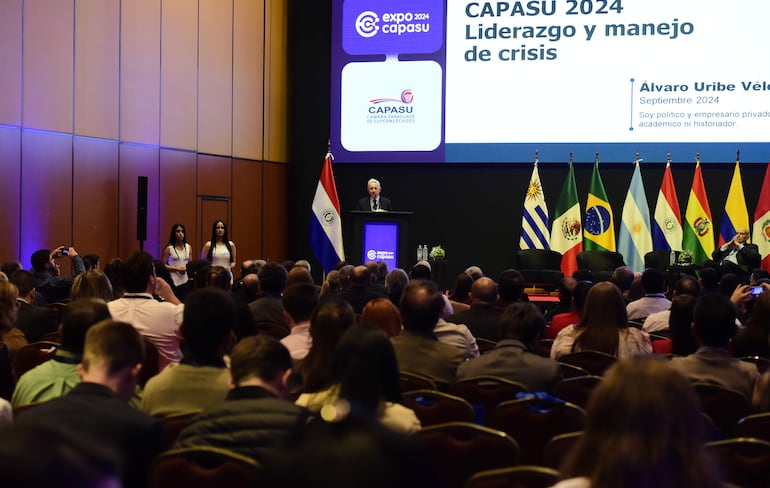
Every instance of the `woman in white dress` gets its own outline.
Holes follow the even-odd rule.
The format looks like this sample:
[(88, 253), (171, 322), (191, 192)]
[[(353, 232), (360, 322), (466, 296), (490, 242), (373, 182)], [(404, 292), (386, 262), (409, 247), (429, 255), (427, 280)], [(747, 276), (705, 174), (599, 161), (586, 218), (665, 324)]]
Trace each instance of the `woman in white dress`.
[(186, 239), (186, 230), (183, 224), (177, 223), (172, 225), (168, 242), (162, 254), (161, 260), (165, 265), (170, 274), (174, 287), (177, 288), (187, 283), (188, 277), (186, 267), (187, 263), (190, 262), (192, 254), (192, 248)]
[(204, 244), (201, 254), (201, 259), (205, 260), (213, 266), (221, 266), (227, 269), (231, 274), (236, 262), (236, 247), (234, 243), (229, 240), (226, 224), (221, 220), (216, 220), (212, 227), (212, 238)]

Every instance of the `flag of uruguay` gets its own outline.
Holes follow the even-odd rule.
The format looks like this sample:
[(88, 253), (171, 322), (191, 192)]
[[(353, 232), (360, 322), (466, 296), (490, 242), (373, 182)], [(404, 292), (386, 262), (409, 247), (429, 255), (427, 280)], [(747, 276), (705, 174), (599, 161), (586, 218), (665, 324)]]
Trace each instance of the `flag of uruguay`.
[(340, 215), (340, 207), (331, 166), (331, 155), (327, 154), (312, 205), (312, 215), (310, 221), (310, 243), (325, 272), (329, 272), (337, 263), (344, 260), (344, 253)]
[(550, 234), (549, 225), (548, 212), (543, 193), (536, 162), (533, 171), (526, 193), (521, 228), (521, 233), (519, 245), (519, 249), (549, 249)]

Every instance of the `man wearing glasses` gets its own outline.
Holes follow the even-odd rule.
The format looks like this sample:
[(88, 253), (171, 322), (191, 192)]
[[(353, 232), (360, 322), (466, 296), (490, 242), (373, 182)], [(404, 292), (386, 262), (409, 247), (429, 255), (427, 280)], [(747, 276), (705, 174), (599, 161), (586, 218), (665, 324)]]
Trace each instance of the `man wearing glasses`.
[(714, 251), (712, 255), (714, 262), (721, 268), (723, 273), (733, 273), (742, 277), (746, 277), (756, 268), (760, 267), (761, 259), (757, 245), (748, 242), (750, 235), (748, 228), (739, 228), (732, 239)]

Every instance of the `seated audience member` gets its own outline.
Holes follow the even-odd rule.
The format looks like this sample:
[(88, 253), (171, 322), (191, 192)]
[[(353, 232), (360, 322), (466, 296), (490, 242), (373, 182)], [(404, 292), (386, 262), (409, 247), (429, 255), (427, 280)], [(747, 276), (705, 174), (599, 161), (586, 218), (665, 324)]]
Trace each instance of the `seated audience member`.
[(354, 267), (346, 262), (342, 262), (335, 265), (340, 267), (338, 268), (339, 278), (339, 292), (345, 291), (350, 288), (351, 284), (351, 277)]
[(312, 345), (309, 352), (298, 368), (302, 378), (302, 391), (306, 393), (315, 393), (326, 389), (332, 386), (335, 380), (334, 363), (334, 352), (340, 339), (346, 330), (354, 324), (356, 318), (351, 306), (346, 301), (331, 297), (320, 303), (313, 312), (310, 318), (310, 332), (312, 340)]
[(298, 487), (333, 488), (426, 488), (443, 488), (447, 487), (437, 461), (430, 451), (413, 437), (394, 432), (383, 425), (366, 412), (360, 412), (345, 400), (333, 406), (327, 406), (324, 410), (323, 418), (309, 424), (301, 435), (295, 436), (266, 464), (265, 477), (259, 485), (269, 488)]
[(384, 278), (381, 283), (379, 280), (380, 267), (378, 263), (373, 261), (368, 261), (363, 264), (370, 270), (371, 282), (368, 288), (374, 292), (379, 293), (382, 295), (387, 295), (387, 290), (384, 284)]
[(555, 307), (551, 308), (544, 313), (544, 317), (547, 323), (550, 323), (552, 319), (555, 315), (573, 312), (575, 308), (573, 301), (573, 296), (575, 288), (578, 282), (573, 277), (563, 277), (559, 284), (558, 289), (559, 304)]
[(23, 488), (41, 487), (54, 488), (102, 488), (122, 486), (118, 467), (119, 463), (118, 454), (105, 445), (88, 440), (79, 435), (64, 432), (55, 426), (29, 424), (0, 430), (0, 478), (4, 487)]
[(496, 306), (499, 311), (503, 310), (509, 305), (513, 303), (526, 302), (530, 301), (524, 291), (525, 287), (523, 275), (518, 271), (514, 269), (507, 269), (502, 272), (497, 280), (498, 294)]
[(449, 322), (443, 318), (449, 316), (453, 313), (453, 308), (447, 296), (442, 294), (442, 299), (444, 302), (444, 307), (440, 316), (434, 328), (434, 334), (439, 341), (457, 348), (465, 355), (466, 359), (474, 358), (479, 356), (480, 352), (475, 338), (466, 325)]
[(6, 278), (10, 278), (15, 272), (23, 269), (22, 264), (18, 261), (8, 261), (1, 264), (0, 267), (0, 273), (6, 274)]
[(625, 301), (628, 303), (641, 299), (645, 293), (642, 282), (641, 277), (636, 277), (632, 283), (628, 291), (628, 295), (624, 297)]
[(319, 293), (317, 287), (311, 283), (301, 283), (287, 287), (281, 299), (284, 311), (284, 318), (290, 329), (290, 333), (280, 341), (289, 351), (292, 358), (295, 362), (303, 360), (311, 349), (312, 341), (310, 330), (311, 326), (311, 316), (319, 301)]
[[(171, 363), (181, 359), (180, 342), (178, 332), (184, 306), (180, 305), (169, 284), (155, 276), (152, 255), (142, 251), (133, 253), (124, 263), (124, 282), (126, 290), (122, 297), (107, 303), (113, 319), (129, 322), (148, 340), (155, 345), (159, 353), (159, 366), (161, 370)], [(160, 302), (154, 299), (153, 294), (161, 295), (166, 301)]]
[(406, 272), (400, 268), (395, 268), (387, 274), (385, 281), (388, 299), (396, 306), (398, 306), (404, 289), (409, 282), (409, 278)]
[(331, 296), (335, 296), (340, 290), (340, 286), (339, 271), (335, 270), (331, 270), (330, 272), (326, 274), (324, 281), (321, 286), (319, 297), (322, 300), (326, 298)]
[(24, 335), (14, 325), (16, 318), (16, 308), (17, 290), (16, 286), (6, 280), (0, 280), (0, 397), (10, 401), (14, 387), (15, 381), (13, 370), (12, 356), (18, 346), (22, 346), (26, 341), (22, 339), (17, 340), (11, 337), (19, 334)]
[(714, 384), (735, 390), (743, 394), (750, 400), (758, 374), (756, 365), (731, 357), (728, 351), (728, 345), (736, 330), (735, 320), (736, 316), (735, 307), (728, 298), (720, 294), (711, 293), (702, 296), (695, 307), (693, 331), (699, 347), (695, 353), (685, 357), (676, 357), (671, 360), (671, 366), (695, 382), (702, 382)]
[(477, 376), (490, 375), (503, 377), (526, 385), (529, 391), (550, 391), (561, 376), (558, 362), (531, 352), (545, 332), (545, 320), (535, 305), (528, 303), (517, 303), (508, 306), (503, 312), (501, 318), (501, 339), (493, 350), (480, 357), (465, 362), (459, 366), (457, 374), (458, 380)]
[[(71, 287), (75, 276), (86, 271), (83, 261), (73, 246), (68, 248), (61, 246), (51, 251), (44, 249), (34, 252), (31, 257), (31, 262), (33, 269), (35, 285), (37, 291), (36, 298), (39, 305), (58, 302), (69, 299)], [(69, 277), (59, 276), (60, 269), (54, 260), (64, 256), (70, 257), (73, 267), (73, 276)]]
[(281, 300), (281, 296), (286, 286), (288, 275), (287, 271), (280, 263), (274, 262), (270, 262), (263, 265), (260, 269), (258, 275), (260, 286), (260, 294), (259, 298), (249, 304), (250, 309), (255, 322), (258, 326), (270, 324), (280, 326), (288, 330), (288, 325), (285, 320)]
[(402, 327), (400, 313), (395, 305), (389, 300), (385, 298), (377, 298), (367, 303), (361, 314), (360, 323), (374, 326), (383, 330), (389, 338), (395, 337), (401, 333)]
[(554, 315), (546, 332), (546, 339), (555, 339), (560, 331), (570, 325), (576, 324), (580, 321), (582, 313), (588, 293), (593, 285), (591, 281), (582, 281), (577, 283), (573, 291), (573, 298), (574, 310), (566, 313)]
[(148, 381), (145, 387), (141, 406), (142, 410), (154, 416), (166, 417), (172, 415), (199, 412), (225, 399), (228, 389), (229, 373), (223, 358), (229, 343), (235, 317), (235, 307), (231, 296), (222, 290), (209, 287), (193, 291), (187, 298), (180, 332), (185, 344), (184, 355), (181, 361), (170, 365)]
[(651, 314), (657, 312), (670, 309), (671, 301), (665, 296), (664, 292), (666, 288), (665, 279), (663, 272), (655, 268), (648, 268), (642, 274), (641, 282), (645, 294), (640, 298), (628, 304), (626, 308), (629, 321), (633, 320), (645, 318)]
[(672, 305), (669, 315), (668, 331), (670, 335), (670, 339), (665, 339), (653, 341), (653, 351), (659, 354), (670, 354), (678, 356), (686, 356), (695, 352), (698, 348), (696, 340), (693, 334), (692, 327), (694, 309), (697, 302), (697, 298), (690, 295), (682, 294), (673, 298)]
[(308, 269), (302, 266), (296, 266), (287, 273), (287, 288), (295, 284), (309, 284), (314, 285), (313, 279)]
[(232, 287), (232, 291), (233, 297), (236, 303), (241, 303), (247, 305), (258, 298), (259, 294), (259, 280), (256, 273), (250, 273), (243, 276), (238, 280), (236, 280)]
[[(644, 321), (642, 329), (649, 333), (663, 331), (669, 329), (669, 321), (670, 309), (668, 310), (662, 310), (658, 312), (651, 313)], [(678, 280), (675, 286), (672, 298), (683, 295), (689, 295), (697, 298), (700, 293), (700, 286), (697, 280), (691, 276), (684, 276)]]
[(467, 272), (462, 272), (456, 278), (454, 287), (450, 293), (449, 297), (453, 307), (461, 306), (455, 313), (470, 308), (470, 294), (472, 285), (474, 281), (472, 277)]
[(630, 303), (629, 294), (631, 286), (635, 278), (635, 272), (628, 266), (621, 266), (614, 270), (611, 276), (610, 281), (618, 287), (627, 303)]
[(473, 265), (466, 268), (465, 273), (467, 273), (471, 277), (474, 282), (478, 279), (484, 276), (484, 274), (481, 268), (477, 266)]
[(580, 322), (569, 326), (559, 332), (551, 348), (551, 358), (558, 360), (562, 355), (585, 350), (595, 350), (622, 358), (639, 354), (647, 354), (652, 352), (652, 347), (649, 336), (646, 332), (628, 326), (625, 303), (617, 287), (609, 282), (602, 282), (593, 286), (588, 293)]
[(624, 487), (670, 487), (719, 488), (724, 486), (720, 478), (715, 463), (706, 452), (704, 444), (708, 439), (701, 416), (697, 414), (700, 408), (698, 399), (691, 386), (682, 375), (669, 369), (665, 361), (651, 357), (637, 357), (620, 361), (610, 368), (602, 382), (593, 393), (587, 408), (588, 418), (584, 432), (571, 452), (560, 472), (565, 479), (553, 488)]
[(770, 357), (770, 293), (765, 292), (759, 295), (754, 302), (751, 315), (746, 324), (745, 328), (739, 331), (736, 336), (732, 338), (732, 352), (734, 357), (753, 356)]
[(332, 405), (342, 398), (358, 409), (378, 419), (387, 427), (395, 431), (407, 434), (421, 429), (420, 422), (412, 410), (400, 405), (401, 397), (399, 371), (391, 342), (383, 332), (375, 327), (364, 325), (354, 325), (344, 333), (335, 351), (334, 357), (335, 382), (330, 388), (314, 393), (303, 393), (297, 400), (297, 405), (306, 407), (312, 411), (320, 411), (324, 405)]
[(447, 321), (466, 325), (475, 337), (497, 342), (500, 338), (500, 312), (496, 307), (498, 296), (498, 287), (494, 281), (486, 277), (482, 277), (473, 282), (471, 290), (471, 300), (470, 309), (447, 317)]
[(450, 385), (455, 381), (457, 368), (464, 359), (464, 354), (455, 347), (439, 342), (433, 331), (444, 306), (442, 296), (432, 282), (417, 280), (409, 283), (404, 291), (400, 306), (400, 310), (404, 329), (401, 335), (391, 338), (400, 369), (424, 375), (444, 387)]
[(79, 299), (71, 302), (63, 311), (61, 329), (61, 343), (53, 358), (26, 372), (20, 377), (13, 395), (12, 402), (14, 408), (29, 404), (42, 402), (63, 396), (81, 382), (77, 367), (82, 360), (86, 335), (89, 329), (95, 324), (111, 317), (106, 303), (97, 299)]
[(85, 270), (88, 271), (92, 269), (100, 269), (100, 263), (99, 256), (95, 254), (87, 254), (82, 257), (84, 264)]
[(10, 275), (10, 282), (14, 284), (18, 289), (16, 326), (23, 332), (29, 342), (37, 342), (41, 340), (44, 335), (56, 332), (58, 325), (56, 318), (46, 307), (42, 307), (34, 304), (36, 291), (33, 274), (25, 270), (19, 270)]
[(701, 289), (701, 294), (716, 292), (719, 292), (719, 284), (721, 276), (721, 273), (712, 267), (704, 267), (700, 269), (699, 278), (699, 282)]
[(432, 280), (432, 270), (431, 266), (429, 262), (424, 260), (420, 260), (413, 267), (409, 274), (410, 280)]
[(289, 393), (289, 379), (292, 368), (292, 361), (287, 349), (272, 337), (251, 336), (242, 340), (232, 349), (230, 370), (231, 374), (230, 389), (224, 402), (214, 405), (203, 412), (188, 426), (181, 431), (174, 448), (208, 446), (230, 450), (251, 458), (263, 466), (269, 453), (287, 440), (290, 435), (298, 431), (308, 418), (304, 410), (287, 401)]
[(761, 280), (770, 281), (770, 271), (760, 268), (756, 268), (751, 273), (749, 285), (759, 285)]
[(339, 293), (337, 297), (342, 299), (351, 304), (355, 313), (360, 314), (367, 302), (376, 298), (385, 298), (384, 294), (376, 292), (371, 289), (371, 285), (372, 281), (371, 272), (366, 266), (356, 266), (351, 275), (351, 284), (350, 288)]
[(54, 425), (81, 438), (104, 444), (118, 452), (123, 463), (122, 479), (125, 487), (140, 487), (146, 485), (146, 477), (149, 464), (161, 448), (163, 428), (161, 422), (129, 406), (128, 401), (134, 393), (144, 355), (143, 341), (139, 333), (128, 323), (105, 320), (91, 327), (86, 335), (85, 347), (82, 361), (78, 366), (82, 381), (66, 395), (22, 412), (18, 417), (19, 425)]
[(112, 286), (106, 274), (97, 268), (94, 268), (75, 277), (71, 291), (71, 299), (75, 300), (83, 298), (97, 298), (109, 303), (113, 298), (113, 291)]
[(114, 299), (121, 298), (125, 292), (125, 261), (118, 258), (114, 258), (107, 263), (103, 270), (110, 282), (112, 287)]
[[(254, 321), (247, 303), (240, 302), (235, 299), (235, 294), (230, 294), (233, 298), (236, 311), (235, 320), (233, 331), (236, 339), (239, 340), (245, 337), (258, 334), (258, 329)], [(222, 266), (210, 266), (206, 273), (206, 286), (211, 287), (218, 288), (227, 292), (231, 292), (232, 287), (230, 270)]]

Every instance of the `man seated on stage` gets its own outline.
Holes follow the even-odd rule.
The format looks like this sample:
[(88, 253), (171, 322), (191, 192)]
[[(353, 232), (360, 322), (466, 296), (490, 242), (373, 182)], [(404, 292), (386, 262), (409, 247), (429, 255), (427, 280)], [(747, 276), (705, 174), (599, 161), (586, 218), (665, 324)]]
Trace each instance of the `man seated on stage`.
[(753, 269), (760, 267), (761, 261), (757, 245), (748, 243), (750, 235), (748, 228), (739, 228), (731, 240), (714, 251), (712, 255), (714, 261), (721, 269), (723, 273), (733, 273), (741, 277), (747, 278)]
[(368, 197), (361, 198), (358, 202), (358, 209), (364, 211), (392, 211), (392, 205), (390, 199), (380, 195), (381, 191), (381, 186), (379, 181), (373, 178), (367, 182), (367, 189)]

